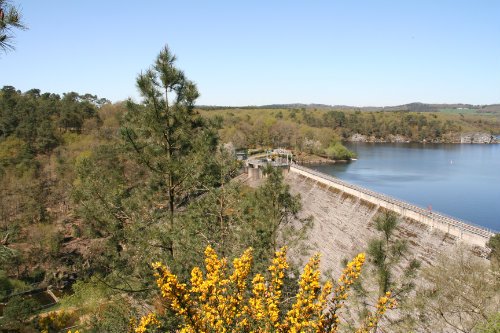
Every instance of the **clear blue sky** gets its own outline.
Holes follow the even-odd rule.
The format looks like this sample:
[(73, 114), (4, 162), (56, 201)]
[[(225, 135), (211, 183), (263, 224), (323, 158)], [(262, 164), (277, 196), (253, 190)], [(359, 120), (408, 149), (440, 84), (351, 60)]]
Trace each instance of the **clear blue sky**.
[(116, 101), (130, 97), (139, 100), (134, 78), (140, 71), (149, 67), (160, 50), (167, 43), (178, 58), (178, 65), (190, 79), (196, 82), (201, 93), (198, 104), (211, 105), (256, 105), (293, 102), (356, 105), (397, 105), (411, 102), (488, 104), (500, 102), (500, 0), (469, 0), (339, 1), (67, 1), (12, 0), (20, 7), (29, 30), (16, 32), (16, 50), (0, 56), (0, 86), (11, 85), (23, 91), (33, 88), (59, 93), (71, 91), (90, 93)]

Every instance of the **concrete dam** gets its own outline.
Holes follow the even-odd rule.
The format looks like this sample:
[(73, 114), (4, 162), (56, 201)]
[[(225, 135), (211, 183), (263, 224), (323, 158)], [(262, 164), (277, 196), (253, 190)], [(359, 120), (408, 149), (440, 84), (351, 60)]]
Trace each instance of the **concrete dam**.
[(485, 246), (488, 239), (495, 234), (486, 229), (468, 224), (438, 213), (432, 213), (421, 208), (375, 192), (347, 183), (327, 175), (299, 166), (291, 166), (290, 171), (294, 172), (314, 180), (322, 184), (339, 190), (376, 205), (395, 212), (404, 217), (416, 220), (433, 228), (437, 228), (454, 236), (471, 245)]
[[(291, 194), (301, 194), (303, 208), (299, 217), (304, 218), (312, 215), (314, 219), (314, 225), (308, 236), (308, 242), (310, 246), (308, 253), (295, 253), (299, 261), (305, 262), (313, 252), (322, 253), (322, 266), (335, 272), (341, 271), (342, 267), (341, 261), (345, 258), (350, 258), (357, 253), (366, 251), (369, 240), (379, 234), (373, 220), (381, 209), (385, 209), (393, 211), (400, 215), (401, 221), (396, 231), (395, 236), (408, 242), (409, 249), (415, 257), (425, 264), (432, 264), (440, 253), (448, 251), (460, 243), (468, 245), (477, 256), (484, 257), (489, 252), (485, 245), (488, 239), (495, 234), (488, 230), (467, 224), (449, 217), (427, 211), (423, 209), (345, 182), (321, 173), (296, 165), (291, 165), (286, 172), (285, 180), (290, 186)], [(259, 176), (259, 171), (248, 168), (250, 178)]]

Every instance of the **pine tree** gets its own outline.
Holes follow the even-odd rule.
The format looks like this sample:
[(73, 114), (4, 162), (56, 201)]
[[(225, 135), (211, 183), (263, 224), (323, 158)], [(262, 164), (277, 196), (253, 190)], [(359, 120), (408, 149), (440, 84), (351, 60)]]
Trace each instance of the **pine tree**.
[(302, 207), (301, 202), (300, 195), (293, 195), (289, 192), (290, 186), (284, 182), (284, 177), (281, 169), (268, 165), (262, 172), (268, 177), (258, 190), (256, 194), (257, 199), (260, 203), (259, 207), (268, 219), (267, 223), (269, 227), (270, 237), (270, 249), (273, 253), (279, 249), (278, 240), (278, 233), (283, 227), (291, 222), (293, 218), (296, 218), (298, 213)]
[[(199, 172), (198, 168), (203, 161), (193, 163), (197, 158), (193, 156), (200, 151), (206, 153), (216, 147), (217, 141), (216, 135), (209, 127), (205, 121), (194, 108), (194, 104), (199, 95), (196, 85), (185, 77), (184, 73), (174, 66), (176, 58), (170, 51), (167, 45), (158, 56), (153, 66), (138, 76), (137, 81), (137, 86), (143, 99), (141, 106), (128, 101), (129, 112), (125, 115), (125, 124), (120, 131), (127, 146), (138, 163), (146, 166), (150, 173), (150, 183), (157, 195), (156, 200), (164, 203), (164, 209), (170, 232), (174, 229), (174, 214), (178, 206), (189, 197), (194, 176)], [(174, 256), (173, 240), (168, 249), (170, 256)]]
[(393, 211), (384, 211), (376, 217), (375, 221), (377, 230), (382, 232), (382, 237), (370, 239), (368, 250), (367, 252), (369, 260), (374, 266), (378, 279), (379, 291), (379, 295), (383, 295), (390, 290), (402, 294), (406, 293), (414, 288), (414, 284), (411, 278), (414, 277), (416, 272), (420, 266), (420, 262), (415, 259), (408, 260), (407, 266), (404, 271), (406, 277), (410, 278), (408, 281), (399, 276), (397, 279), (393, 276), (395, 266), (399, 264), (409, 253), (407, 242), (404, 240), (394, 238), (393, 235), (399, 222), (398, 216)]
[(198, 188), (204, 192), (201, 197), (191, 202), (182, 218), (182, 223), (179, 227), (178, 234), (183, 235), (176, 240), (185, 255), (198, 258), (206, 246), (210, 244), (213, 248), (231, 259), (241, 252), (247, 244), (245, 239), (241, 238), (241, 230), (245, 228), (243, 207), (247, 199), (239, 183), (231, 180), (236, 176), (241, 165), (234, 155), (221, 147), (212, 156), (205, 160), (206, 169), (203, 176), (198, 180)]
[(10, 4), (9, 0), (0, 0), (0, 49), (5, 52), (14, 48), (11, 41), (13, 37), (13, 29), (26, 29), (25, 25), (21, 21), (22, 16), (16, 8)]
[[(381, 297), (390, 291), (400, 305), (400, 312), (393, 319), (392, 325), (397, 325), (406, 329), (409, 324), (411, 327), (414, 318), (406, 312), (409, 302), (411, 302), (411, 293), (416, 287), (415, 282), (418, 271), (421, 265), (420, 261), (412, 257), (411, 253), (408, 247), (407, 241), (395, 235), (397, 227), (400, 222), (398, 215), (392, 211), (386, 210), (382, 210), (374, 219), (376, 229), (381, 233), (379, 237), (372, 238), (369, 242), (367, 251), (367, 258), (368, 266), (371, 268), (370, 273), (366, 274), (364, 278), (360, 279), (353, 288), (357, 297), (356, 301), (350, 311), (361, 320), (369, 311), (368, 306), (372, 300)], [(355, 325), (356, 319), (354, 319), (349, 325)], [(376, 333), (379, 324), (373, 329)], [(373, 285), (376, 289), (372, 288)]]

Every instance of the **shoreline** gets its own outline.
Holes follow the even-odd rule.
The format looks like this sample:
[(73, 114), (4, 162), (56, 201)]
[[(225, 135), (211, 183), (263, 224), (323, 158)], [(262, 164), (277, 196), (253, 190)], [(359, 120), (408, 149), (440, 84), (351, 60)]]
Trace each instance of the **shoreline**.
[(455, 144), (499, 144), (500, 142), (499, 138), (495, 135), (477, 132), (475, 133), (447, 133), (438, 138), (431, 140), (425, 140), (414, 141), (402, 135), (389, 135), (388, 138), (379, 138), (375, 136), (370, 136), (357, 133), (342, 141), (346, 142), (379, 143), (416, 143)]

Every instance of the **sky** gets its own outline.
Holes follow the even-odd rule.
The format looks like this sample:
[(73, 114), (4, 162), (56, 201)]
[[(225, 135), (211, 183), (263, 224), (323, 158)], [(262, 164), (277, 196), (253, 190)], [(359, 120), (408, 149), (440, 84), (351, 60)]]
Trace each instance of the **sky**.
[(37, 88), (45, 92), (62, 93), (72, 91), (95, 94), (115, 102), (130, 98), (141, 101), (135, 84), (137, 75), (151, 65), (165, 44), (177, 55), (177, 67), (196, 83), (201, 94), (196, 104), (233, 106), (296, 103), (317, 103), (334, 105), (379, 106), (399, 105), (412, 102), (489, 104), (500, 103), (500, 1), (496, 0), (425, 0), (385, 1), (376, 0), (284, 1), (177, 1), (11, 0), (18, 7), (29, 30), (15, 32), (15, 50), (0, 55), (0, 86), (11, 85), (22, 91)]

